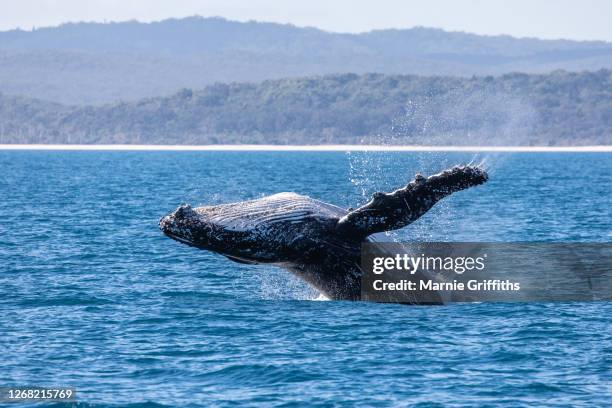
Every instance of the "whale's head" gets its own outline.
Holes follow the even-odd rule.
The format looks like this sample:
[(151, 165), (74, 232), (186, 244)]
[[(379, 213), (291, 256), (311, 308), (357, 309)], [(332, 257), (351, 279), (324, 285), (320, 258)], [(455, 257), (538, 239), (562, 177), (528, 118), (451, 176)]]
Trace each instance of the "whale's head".
[(212, 228), (210, 224), (188, 204), (183, 204), (170, 213), (162, 217), (159, 222), (159, 226), (162, 232), (169, 237), (175, 240), (188, 245), (199, 247), (206, 249), (210, 249), (210, 236), (212, 232)]
[(182, 205), (160, 219), (159, 226), (164, 234), (177, 241), (195, 247), (216, 252), (235, 260), (252, 263), (263, 263), (278, 262), (286, 257), (296, 246), (297, 241), (306, 238), (304, 223), (317, 224), (320, 218), (327, 219), (332, 217), (329, 206), (306, 197), (288, 193), (283, 193), (250, 201), (193, 208), (189, 205)]

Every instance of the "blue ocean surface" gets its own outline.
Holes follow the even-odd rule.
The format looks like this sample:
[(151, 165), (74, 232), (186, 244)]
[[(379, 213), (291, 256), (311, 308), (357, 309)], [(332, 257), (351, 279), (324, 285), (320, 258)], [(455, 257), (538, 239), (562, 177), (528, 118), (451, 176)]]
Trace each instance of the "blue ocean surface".
[(102, 152), (0, 151), (0, 385), (75, 386), (80, 407), (201, 406), (561, 406), (610, 406), (612, 399), (612, 305), (608, 302), (574, 303), (487, 303), (440, 306), (408, 306), (359, 302), (317, 301), (318, 294), (280, 268), (232, 263), (224, 257), (182, 245), (163, 236), (156, 225), (160, 217), (182, 203), (197, 205), (245, 200), (288, 190), (347, 207), (360, 205), (376, 190), (388, 191), (406, 184), (417, 171), (430, 174), (459, 163), (484, 161), (492, 176), (487, 184), (448, 197), (415, 223), (393, 235), (401, 241), (465, 241), (612, 242), (612, 153), (479, 153), (205, 152)]

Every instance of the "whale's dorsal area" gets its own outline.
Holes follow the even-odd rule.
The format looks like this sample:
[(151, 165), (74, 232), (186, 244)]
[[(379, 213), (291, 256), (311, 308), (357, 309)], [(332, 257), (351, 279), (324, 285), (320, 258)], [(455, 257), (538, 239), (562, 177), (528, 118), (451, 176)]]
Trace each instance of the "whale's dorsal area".
[(194, 211), (207, 219), (209, 223), (218, 227), (233, 231), (245, 231), (260, 230), (279, 223), (298, 224), (314, 218), (341, 218), (349, 212), (336, 206), (299, 194), (288, 192), (283, 192), (253, 200), (195, 208)]

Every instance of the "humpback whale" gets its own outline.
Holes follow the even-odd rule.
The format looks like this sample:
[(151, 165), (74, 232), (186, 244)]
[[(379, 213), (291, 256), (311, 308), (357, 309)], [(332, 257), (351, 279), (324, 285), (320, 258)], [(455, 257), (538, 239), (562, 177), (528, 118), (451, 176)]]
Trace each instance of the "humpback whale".
[(481, 166), (457, 166), (426, 178), (419, 174), (404, 187), (389, 193), (376, 192), (370, 201), (356, 209), (346, 209), (295, 193), (281, 193), (254, 200), (193, 208), (189, 205), (183, 205), (160, 219), (159, 226), (163, 233), (174, 240), (197, 248), (216, 252), (235, 262), (254, 264), (273, 264), (288, 270), (313, 286), (330, 299), (341, 300), (361, 300), (361, 243), (366, 242), (376, 242), (378, 233), (401, 228), (415, 221), (429, 210), (436, 202), (455, 192), (484, 183), (489, 177)]

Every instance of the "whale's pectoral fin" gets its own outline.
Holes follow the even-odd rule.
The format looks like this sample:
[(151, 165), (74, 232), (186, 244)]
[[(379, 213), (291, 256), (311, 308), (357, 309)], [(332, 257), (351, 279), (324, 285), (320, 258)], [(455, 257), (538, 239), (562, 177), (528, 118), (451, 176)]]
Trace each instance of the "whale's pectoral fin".
[(363, 238), (374, 233), (398, 229), (410, 224), (428, 211), (436, 202), (453, 193), (470, 187), (482, 184), (487, 181), (488, 175), (483, 168), (475, 166), (457, 166), (426, 178), (419, 174), (405, 187), (390, 193), (375, 193), (369, 202), (341, 218), (337, 224), (338, 233), (357, 238)]

